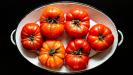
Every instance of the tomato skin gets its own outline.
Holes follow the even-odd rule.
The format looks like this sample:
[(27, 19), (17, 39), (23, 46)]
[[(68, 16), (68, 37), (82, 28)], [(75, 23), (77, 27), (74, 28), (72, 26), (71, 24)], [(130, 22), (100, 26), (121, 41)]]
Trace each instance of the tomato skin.
[(48, 38), (54, 39), (57, 38), (63, 34), (64, 30), (64, 25), (62, 24), (51, 24), (53, 25), (46, 23), (42, 23), (41, 30), (42, 34)]
[(104, 51), (112, 45), (114, 41), (114, 37), (110, 29), (104, 25), (102, 24), (97, 24), (95, 25), (91, 28), (89, 32), (89, 37), (88, 35), (87, 39), (90, 44), (90, 46), (94, 49), (99, 52), (103, 52)]
[(57, 38), (63, 34), (64, 30), (64, 19), (65, 21), (64, 13), (61, 9), (54, 7), (47, 7), (44, 9), (43, 10), (42, 14), (40, 18), (41, 30), (42, 33), (45, 37), (54, 39)]
[(26, 23), (22, 29), (21, 34), (21, 41), (24, 48), (29, 50), (30, 51), (34, 51), (39, 50), (39, 49), (41, 46), (43, 41), (40, 31), (39, 25), (38, 25), (34, 23), (27, 23), (27, 25)]
[(76, 39), (74, 40), (69, 42), (67, 47), (65, 51), (66, 51), (67, 54), (65, 58), (66, 65), (72, 70), (80, 70), (85, 69), (88, 64), (89, 58), (89, 56), (88, 55), (91, 49), (91, 47), (90, 47), (88, 42), (86, 40), (80, 39)]
[(89, 57), (84, 55), (79, 56), (71, 54), (67, 54), (65, 58), (65, 60), (67, 64), (68, 67), (72, 70), (82, 70), (86, 68), (88, 64), (89, 60)]
[(76, 51), (81, 48), (82, 48), (83, 53), (88, 54), (89, 54), (89, 53), (91, 49), (91, 48), (87, 41), (83, 39), (76, 39), (74, 40), (69, 42), (66, 49), (66, 53), (70, 53), (74, 51)]
[[(64, 46), (61, 42), (61, 41), (52, 40), (48, 40), (44, 42), (39, 54), (39, 60), (42, 65), (51, 69), (58, 69), (63, 65), (64, 61), (65, 54), (65, 50)], [(53, 51), (54, 52), (51, 51), (52, 49)]]
[(75, 38), (80, 38), (84, 36), (88, 33), (89, 30), (88, 30), (90, 26), (90, 20), (89, 22), (90, 18), (87, 12), (82, 10), (76, 9), (75, 10), (71, 10), (70, 12), (66, 14), (66, 18), (65, 29), (68, 35)]

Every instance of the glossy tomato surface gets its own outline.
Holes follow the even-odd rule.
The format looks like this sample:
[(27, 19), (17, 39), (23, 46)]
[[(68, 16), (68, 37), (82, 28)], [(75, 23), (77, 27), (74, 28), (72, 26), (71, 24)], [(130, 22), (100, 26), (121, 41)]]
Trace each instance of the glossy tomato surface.
[(57, 38), (62, 35), (62, 34), (64, 31), (64, 19), (65, 21), (64, 13), (61, 9), (54, 7), (46, 7), (45, 9), (44, 7), (42, 14), (40, 18), (41, 30), (42, 33), (45, 37), (50, 38)]
[(28, 23), (25, 25), (24, 26), (21, 32), (21, 41), (24, 48), (29, 50), (34, 51), (38, 50), (42, 45), (43, 40), (40, 32), (40, 28), (39, 25), (38, 25), (34, 23)]
[(80, 38), (84, 36), (88, 33), (88, 30), (90, 26), (90, 18), (87, 12), (81, 9), (73, 9), (75, 10), (70, 10), (70, 12), (66, 14), (66, 18), (65, 29), (68, 35), (75, 38)]
[(66, 50), (67, 56), (66, 54), (65, 60), (66, 64), (68, 67), (69, 68), (71, 69), (69, 70), (82, 70), (86, 68), (88, 64), (89, 60), (89, 56), (88, 56), (91, 49), (91, 48), (86, 40), (82, 39), (77, 39), (69, 42), (67, 47)]
[(53, 69), (57, 69), (61, 67), (63, 65), (64, 61), (65, 53), (65, 49), (63, 43), (60, 41), (52, 40), (48, 40), (44, 42), (40, 51), (39, 56), (39, 60), (42, 65), (49, 68)]
[(95, 25), (90, 29), (89, 34), (87, 38), (88, 41), (92, 48), (99, 52), (101, 52), (105, 50), (110, 47), (113, 43), (114, 39), (114, 37), (110, 29), (104, 25), (102, 24), (97, 24)]

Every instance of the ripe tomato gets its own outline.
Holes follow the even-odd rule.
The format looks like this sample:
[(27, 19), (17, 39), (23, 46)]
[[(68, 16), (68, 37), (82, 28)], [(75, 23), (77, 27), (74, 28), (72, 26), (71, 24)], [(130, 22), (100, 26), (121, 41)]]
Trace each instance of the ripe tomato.
[(24, 48), (30, 50), (30, 51), (34, 51), (38, 50), (41, 46), (43, 41), (42, 38), (40, 31), (39, 25), (38, 25), (34, 23), (29, 23), (27, 24), (23, 27), (23, 28), (21, 32), (21, 41)]
[(60, 36), (61, 36), (61, 35), (64, 31), (64, 23), (63, 25), (65, 18), (64, 20), (64, 15), (63, 10), (62, 12), (59, 8), (53, 7), (48, 7), (44, 9), (42, 14), (40, 18), (41, 28), (41, 30), (42, 34), (48, 38), (56, 38)]
[(89, 56), (88, 55), (91, 49), (91, 47), (90, 47), (88, 42), (85, 40), (81, 39), (77, 39), (73, 41), (70, 41), (66, 49), (66, 52), (67, 54), (65, 58), (66, 64), (71, 70), (80, 70), (85, 69), (88, 64), (89, 60)]
[(65, 56), (65, 49), (63, 44), (59, 41), (51, 40), (46, 40), (48, 41), (44, 42), (39, 54), (39, 58), (40, 62), (42, 65), (52, 69), (56, 69), (60, 68), (63, 64), (63, 60)]
[(73, 9), (75, 10), (71, 10), (67, 15), (66, 13), (66, 18), (65, 29), (68, 35), (73, 37), (76, 38), (80, 38), (84, 36), (88, 33), (88, 30), (90, 26), (90, 20), (89, 22), (90, 19), (88, 13), (85, 11), (77, 9)]
[(99, 52), (101, 52), (105, 50), (110, 47), (113, 43), (114, 39), (114, 37), (110, 29), (104, 25), (100, 24), (97, 24), (91, 28), (89, 32), (89, 37), (88, 35), (87, 39), (90, 44), (92, 48)]

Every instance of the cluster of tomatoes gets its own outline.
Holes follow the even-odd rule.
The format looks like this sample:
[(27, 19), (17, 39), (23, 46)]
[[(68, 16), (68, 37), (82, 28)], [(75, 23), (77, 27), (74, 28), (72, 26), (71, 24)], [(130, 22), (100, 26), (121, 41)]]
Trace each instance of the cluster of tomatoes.
[[(89, 14), (85, 11), (81, 9), (74, 9), (69, 11), (69, 13), (66, 13), (66, 15), (64, 15), (65, 13), (60, 9), (55, 7), (48, 7), (43, 9), (42, 14), (40, 17), (40, 27), (38, 24), (32, 23), (27, 23), (23, 28), (21, 32), (21, 41), (24, 48), (30, 51), (37, 52), (35, 51), (39, 51), (39, 57), (38, 57), (41, 64), (46, 67), (53, 69), (58, 69), (64, 64), (66, 64), (67, 67), (72, 70), (81, 70), (86, 68), (88, 64), (89, 60), (89, 55), (91, 48), (98, 52), (102, 52), (104, 51), (111, 46), (114, 40), (114, 36), (112, 34), (111, 30), (107, 27), (105, 25), (99, 24), (94, 25), (90, 30), (90, 18)], [(67, 34), (67, 35), (75, 39), (73, 40), (72, 40), (68, 43), (66, 49), (64, 46), (62, 42), (58, 40), (55, 40), (59, 37), (64, 33), (64, 30)], [(87, 36), (86, 40), (82, 38), (86, 37)], [(44, 37), (46, 38), (45, 42), (43, 38)]]

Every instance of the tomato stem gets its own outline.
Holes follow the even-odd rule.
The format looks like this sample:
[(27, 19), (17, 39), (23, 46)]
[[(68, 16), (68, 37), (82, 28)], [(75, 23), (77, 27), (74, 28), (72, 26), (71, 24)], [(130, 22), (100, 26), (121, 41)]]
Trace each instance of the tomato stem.
[(80, 49), (71, 53), (71, 54), (80, 55), (82, 54), (82, 48), (80, 48)]
[(72, 23), (77, 26), (81, 25), (80, 24), (80, 20), (72, 20)]
[(28, 39), (31, 41), (35, 40), (34, 39), (34, 36), (32, 35), (30, 35)]
[(49, 52), (49, 55), (52, 56), (56, 53), (58, 52), (59, 48), (55, 49), (51, 48)]
[(49, 53), (51, 57), (52, 56), (54, 56), (52, 55), (56, 52), (55, 51), (54, 49), (50, 49)]
[(59, 18), (59, 16), (58, 16), (55, 18), (48, 17), (46, 20), (46, 22), (53, 24), (55, 23), (56, 24), (59, 22), (57, 21)]
[(78, 51), (77, 49), (76, 55), (81, 55), (82, 53), (82, 49), (81, 47)]
[(101, 35), (97, 38), (100, 38), (98, 39), (102, 41), (103, 40), (105, 36)]

